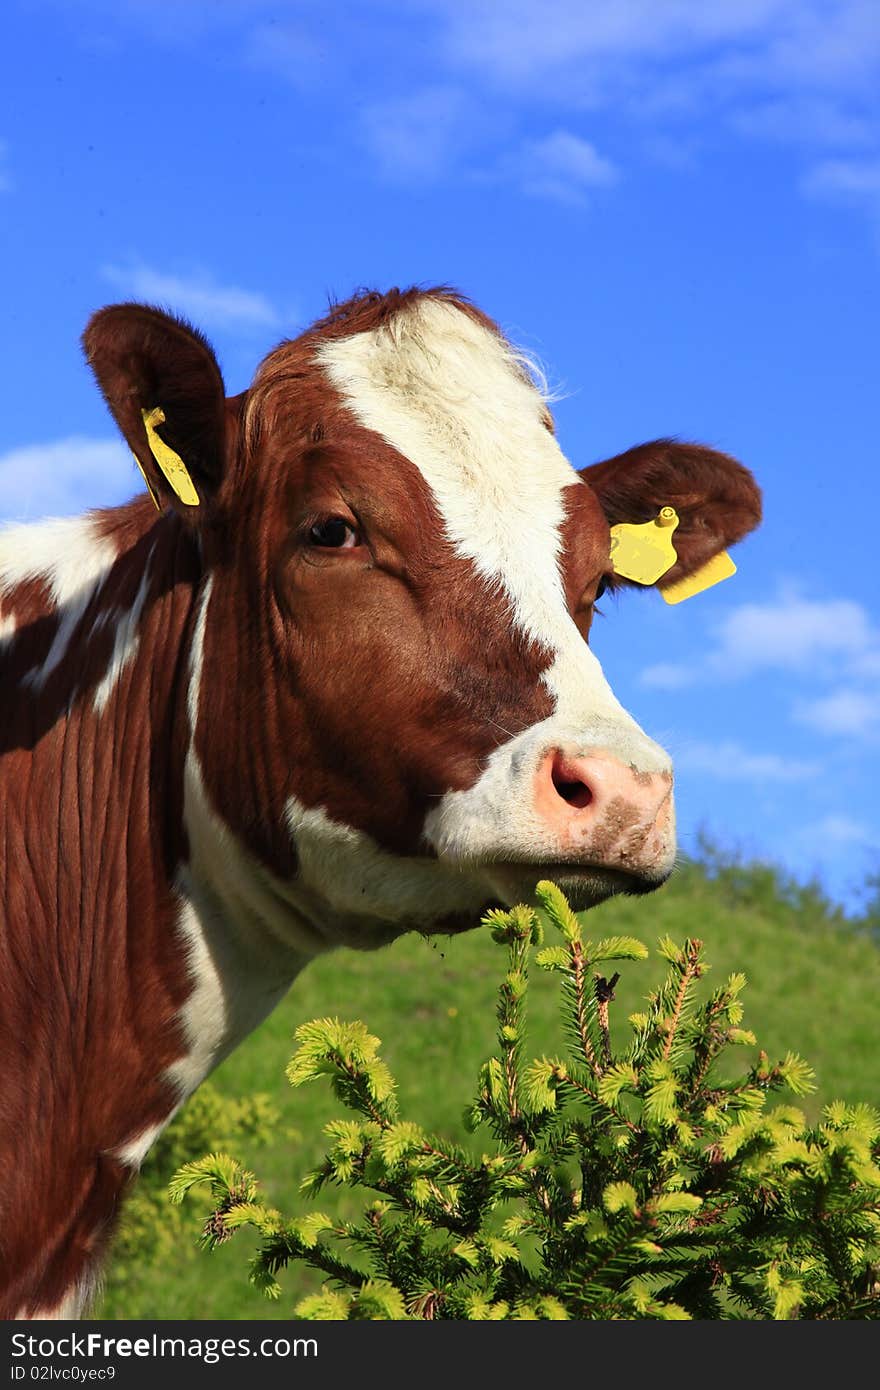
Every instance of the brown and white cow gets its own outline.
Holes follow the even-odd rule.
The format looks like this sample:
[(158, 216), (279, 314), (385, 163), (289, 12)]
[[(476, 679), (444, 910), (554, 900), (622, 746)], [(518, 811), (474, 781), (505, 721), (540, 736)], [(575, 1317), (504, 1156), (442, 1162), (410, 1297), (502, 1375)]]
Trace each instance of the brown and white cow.
[[(128, 303), (99, 311), (85, 331), (86, 357), (154, 495), (78, 518), (9, 527), (0, 534), (0, 741), (3, 819), (0, 847), (0, 1316), (72, 1317), (87, 1299), (120, 1196), (157, 1134), (218, 1061), (267, 1014), (308, 959), (335, 946), (373, 947), (409, 930), (448, 932), (474, 924), (486, 904), (527, 898), (539, 876), (553, 876), (583, 909), (617, 891), (646, 892), (669, 876), (675, 853), (670, 760), (616, 701), (587, 642), (595, 598), (610, 583), (609, 525), (650, 520), (668, 503), (681, 515), (670, 584), (746, 534), (760, 519), (759, 493), (749, 473), (726, 455), (662, 440), (575, 473), (558, 446), (546, 404), (518, 355), (489, 319), (452, 291), (361, 294), (265, 358), (250, 389), (229, 400), (209, 344), (187, 325), (151, 308)], [(194, 492), (184, 504), (156, 463), (163, 441), (183, 462)], [(156, 406), (165, 414), (150, 443), (143, 415)]]

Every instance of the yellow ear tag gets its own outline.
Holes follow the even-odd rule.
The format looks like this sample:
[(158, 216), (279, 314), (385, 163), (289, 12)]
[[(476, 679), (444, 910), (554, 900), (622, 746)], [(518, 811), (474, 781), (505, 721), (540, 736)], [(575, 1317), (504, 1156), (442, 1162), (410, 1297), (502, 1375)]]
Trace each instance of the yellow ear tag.
[(622, 523), (612, 527), (610, 557), (614, 571), (624, 577), (644, 585), (652, 585), (675, 564), (677, 557), (672, 541), (672, 535), (680, 519), (672, 506), (664, 506), (654, 520), (643, 524)]
[(669, 604), (676, 604), (699, 593), (736, 573), (736, 565), (726, 551), (722, 551), (698, 570), (660, 591), (663, 598)]
[(165, 421), (165, 415), (161, 407), (141, 411), (150, 448), (158, 465), (175, 494), (187, 506), (199, 506), (199, 498), (185, 464), (178, 454), (158, 436), (155, 426)]

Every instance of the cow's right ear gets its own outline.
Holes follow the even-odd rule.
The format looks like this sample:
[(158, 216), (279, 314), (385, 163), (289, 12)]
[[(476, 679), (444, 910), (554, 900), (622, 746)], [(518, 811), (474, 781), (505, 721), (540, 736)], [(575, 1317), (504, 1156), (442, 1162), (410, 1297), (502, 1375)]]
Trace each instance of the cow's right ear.
[[(735, 459), (704, 446), (671, 439), (659, 439), (638, 446), (612, 458), (580, 470), (580, 477), (593, 489), (612, 528), (624, 524), (639, 527), (656, 520), (663, 508), (672, 508), (678, 517), (665, 572), (661, 566), (657, 587), (664, 592), (697, 575), (730, 546), (741, 540), (760, 523), (762, 511), (761, 493), (750, 471)], [(624, 570), (621, 577), (623, 583), (653, 584), (653, 579), (638, 578)], [(718, 573), (711, 583), (733, 571), (729, 568)]]
[(213, 351), (205, 338), (189, 324), (158, 309), (130, 302), (103, 308), (92, 317), (83, 336), (84, 351), (110, 410), (135, 457), (158, 507), (170, 506), (197, 523), (220, 489), (227, 460), (227, 406), (222, 375)]

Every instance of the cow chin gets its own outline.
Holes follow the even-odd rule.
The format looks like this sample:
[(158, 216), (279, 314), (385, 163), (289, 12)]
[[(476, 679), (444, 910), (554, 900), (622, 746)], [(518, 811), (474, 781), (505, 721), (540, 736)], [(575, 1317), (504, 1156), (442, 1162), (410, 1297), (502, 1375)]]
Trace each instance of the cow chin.
[[(494, 909), (506, 909), (518, 904), (537, 905), (536, 885), (543, 880), (550, 880), (560, 888), (575, 911), (583, 912), (595, 907), (615, 895), (643, 895), (654, 891), (669, 879), (671, 870), (658, 871), (652, 875), (636, 875), (618, 869), (568, 863), (546, 864), (498, 863), (484, 868), (480, 877), (490, 890), (469, 910), (446, 913), (430, 921), (414, 922), (407, 927), (425, 936), (462, 934), (477, 927), (486, 913)], [(362, 935), (358, 933), (357, 946), (367, 945)]]
[(616, 895), (643, 895), (656, 890), (669, 878), (672, 868), (664, 868), (649, 873), (637, 874), (611, 867), (569, 863), (527, 865), (516, 863), (493, 865), (487, 873), (487, 878), (504, 903), (509, 906), (521, 902), (535, 902), (535, 885), (542, 880), (553, 881), (562, 891), (575, 911), (585, 911)]

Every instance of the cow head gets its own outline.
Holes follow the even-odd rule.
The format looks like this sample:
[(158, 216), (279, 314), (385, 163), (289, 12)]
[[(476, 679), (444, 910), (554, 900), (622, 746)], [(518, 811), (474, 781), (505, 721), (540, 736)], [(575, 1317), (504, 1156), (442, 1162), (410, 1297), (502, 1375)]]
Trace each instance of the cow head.
[[(235, 875), (255, 874), (268, 897), (307, 918), (324, 938), (370, 945), (382, 932), (464, 926), (487, 901), (516, 901), (549, 875), (583, 908), (616, 891), (645, 892), (669, 876), (675, 852), (671, 762), (617, 702), (589, 645), (593, 605), (605, 588), (620, 583), (609, 563), (611, 524), (649, 521), (665, 503), (678, 510), (677, 564), (660, 582), (673, 583), (746, 534), (760, 519), (760, 496), (749, 472), (730, 458), (697, 446), (658, 441), (576, 473), (559, 448), (546, 403), (517, 353), (493, 324), (460, 296), (443, 290), (360, 296), (265, 358), (248, 392), (228, 400), (211, 347), (187, 325), (143, 305), (118, 305), (97, 313), (85, 334), (86, 351), (110, 406), (158, 501), (198, 534), (206, 577), (193, 633), (188, 829), (213, 865), (235, 859)], [(191, 490), (184, 495), (159, 465), (163, 448), (183, 461)]]

